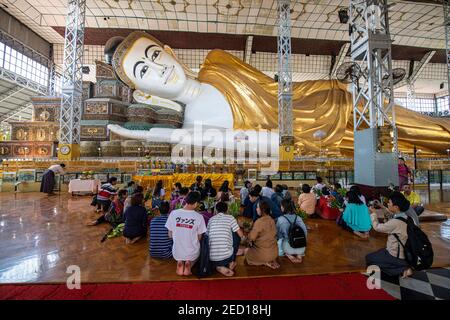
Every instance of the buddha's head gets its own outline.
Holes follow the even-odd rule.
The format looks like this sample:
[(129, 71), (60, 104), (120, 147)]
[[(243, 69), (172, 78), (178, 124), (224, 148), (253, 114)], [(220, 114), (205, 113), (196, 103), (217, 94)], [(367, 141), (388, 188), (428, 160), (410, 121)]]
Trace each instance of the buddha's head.
[(137, 31), (132, 33), (124, 39), (113, 38), (105, 45), (105, 53), (108, 59), (107, 49), (112, 56), (111, 64), (120, 80), (130, 87), (143, 93), (157, 96), (167, 99), (175, 99), (181, 94), (186, 84), (187, 78), (182, 66), (173, 54), (172, 50), (150, 35), (144, 32)]

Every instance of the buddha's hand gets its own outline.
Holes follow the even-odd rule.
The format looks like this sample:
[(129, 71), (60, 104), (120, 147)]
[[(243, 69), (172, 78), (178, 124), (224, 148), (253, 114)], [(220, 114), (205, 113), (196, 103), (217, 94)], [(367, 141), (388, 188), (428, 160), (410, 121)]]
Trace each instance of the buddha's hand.
[(119, 125), (113, 124), (108, 124), (107, 128), (112, 132), (122, 137), (139, 140), (149, 140), (150, 136), (149, 131), (143, 130), (131, 130), (124, 128)]

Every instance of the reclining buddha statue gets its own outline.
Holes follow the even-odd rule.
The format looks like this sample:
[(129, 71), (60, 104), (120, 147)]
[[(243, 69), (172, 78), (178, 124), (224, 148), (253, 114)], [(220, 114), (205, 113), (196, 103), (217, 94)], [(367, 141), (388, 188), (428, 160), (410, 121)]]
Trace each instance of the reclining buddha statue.
[[(171, 138), (179, 132), (193, 131), (196, 123), (201, 123), (203, 128), (222, 130), (230, 129), (234, 132), (248, 135), (259, 130), (273, 130), (278, 128), (277, 83), (271, 78), (234, 56), (222, 50), (213, 50), (209, 52), (197, 74), (179, 61), (172, 50), (150, 35), (144, 32), (137, 31), (130, 34), (124, 39), (115, 39), (108, 44), (105, 51), (119, 79), (134, 90), (134, 99), (141, 103), (151, 104), (158, 100), (172, 102), (167, 104), (168, 108), (176, 109), (176, 101), (185, 105), (182, 129), (160, 128), (152, 128), (148, 130), (129, 130), (116, 125), (108, 125), (109, 130), (123, 137), (158, 142), (174, 142)], [(292, 98), (293, 108), (293, 127), (295, 144), (302, 154), (315, 154), (322, 148), (327, 148), (329, 153), (339, 155), (353, 154), (353, 133), (352, 96), (347, 89), (347, 85), (335, 80), (318, 80), (293, 84)], [(398, 134), (399, 150), (405, 152), (412, 152), (414, 145), (424, 152), (437, 153), (445, 153), (450, 144), (450, 118), (435, 118), (412, 111), (399, 106), (395, 106), (396, 121)], [(191, 143), (203, 145), (208, 138), (201, 137)], [(265, 143), (278, 145), (278, 137), (268, 139)], [(320, 131), (325, 133), (319, 141), (314, 133)]]

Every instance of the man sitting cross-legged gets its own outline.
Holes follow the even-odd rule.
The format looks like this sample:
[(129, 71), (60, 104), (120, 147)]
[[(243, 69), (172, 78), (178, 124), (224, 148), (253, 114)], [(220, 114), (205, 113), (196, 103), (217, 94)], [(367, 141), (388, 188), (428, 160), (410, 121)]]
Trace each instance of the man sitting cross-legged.
[(182, 209), (178, 209), (171, 212), (165, 225), (169, 232), (169, 237), (173, 238), (173, 244), (172, 253), (174, 258), (177, 262), (177, 266), (176, 273), (181, 276), (183, 275), (187, 276), (192, 274), (191, 268), (200, 256), (200, 241), (202, 234), (206, 232), (205, 222), (203, 216), (195, 211), (198, 203), (201, 199), (201, 194), (197, 191), (192, 191), (185, 197), (185, 203), (186, 203)]
[(218, 202), (215, 207), (215, 215), (210, 219), (207, 227), (209, 239), (210, 260), (217, 271), (226, 276), (233, 276), (236, 265), (236, 256), (238, 255), (239, 245), (243, 236), (242, 230), (240, 229), (236, 220), (232, 215), (227, 214), (228, 206), (226, 202)]
[(419, 195), (413, 191), (412, 192), (411, 186), (410, 184), (407, 184), (403, 185), (403, 193), (406, 199), (410, 202), (410, 206), (413, 208), (417, 215), (418, 216), (419, 216), (423, 213), (425, 209), (424, 208), (421, 204), (421, 199)]

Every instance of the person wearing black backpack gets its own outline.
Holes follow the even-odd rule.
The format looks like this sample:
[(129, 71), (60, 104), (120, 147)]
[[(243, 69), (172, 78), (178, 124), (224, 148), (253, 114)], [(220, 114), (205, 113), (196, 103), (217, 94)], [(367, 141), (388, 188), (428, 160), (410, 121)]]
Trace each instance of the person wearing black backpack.
[(281, 208), (283, 215), (278, 218), (276, 224), (279, 256), (285, 255), (292, 263), (302, 263), (302, 258), (305, 254), (306, 244), (307, 229), (301, 217), (297, 216), (295, 213), (294, 203), (290, 200), (284, 198), (281, 202)]
[(386, 247), (375, 252), (371, 253), (366, 256), (366, 262), (367, 266), (374, 265), (378, 266), (381, 270), (390, 276), (397, 276), (402, 275), (403, 278), (412, 275), (412, 270), (405, 258), (405, 251), (402, 246), (408, 241), (407, 224), (402, 219), (407, 220), (408, 218), (405, 213), (409, 208), (409, 203), (403, 195), (397, 192), (395, 192), (390, 195), (388, 205), (388, 210), (394, 214), (393, 218), (385, 223), (379, 223), (375, 208), (370, 206), (371, 216), (370, 214), (373, 229), (378, 232), (387, 233), (388, 237)]

